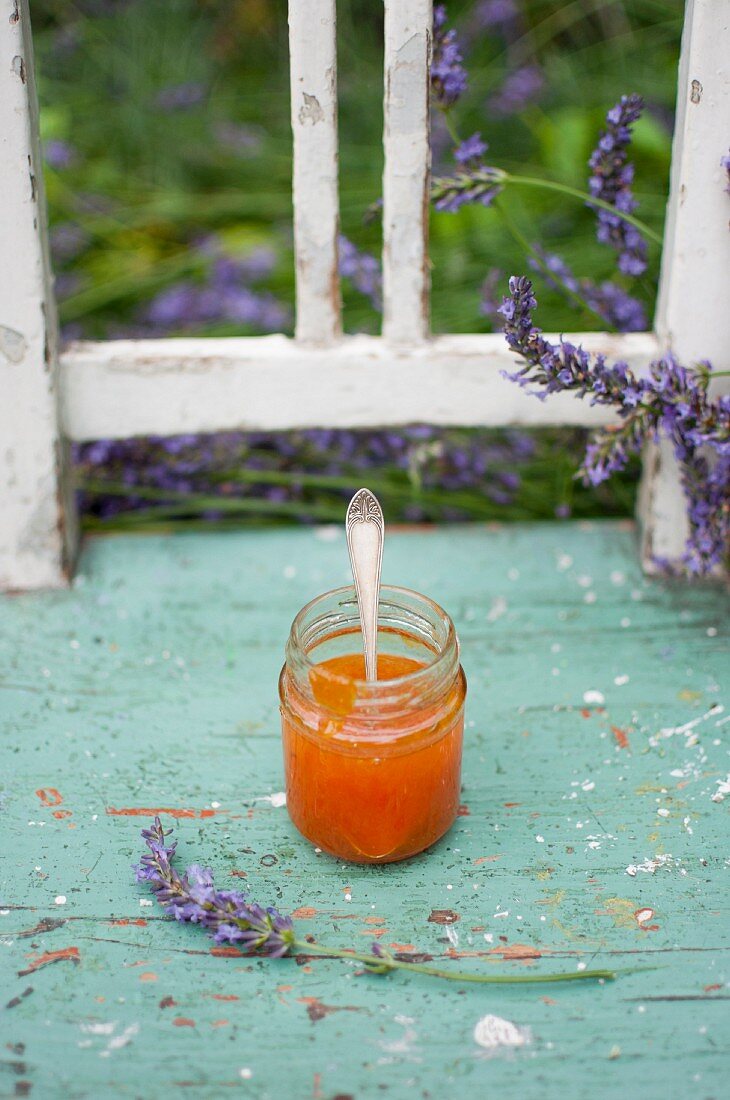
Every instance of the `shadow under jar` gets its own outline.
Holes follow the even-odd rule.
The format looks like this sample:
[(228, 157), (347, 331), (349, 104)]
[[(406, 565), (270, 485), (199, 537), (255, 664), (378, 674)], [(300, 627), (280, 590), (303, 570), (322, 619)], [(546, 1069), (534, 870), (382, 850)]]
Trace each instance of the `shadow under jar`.
[(340, 588), (317, 597), (300, 611), (292, 625), (279, 684), (288, 811), (294, 824), (308, 840), (332, 855), (354, 862), (372, 863), (402, 860), (424, 850), (447, 832), (458, 814), (466, 682), (459, 660), (459, 647), (453, 623), (444, 610), (425, 596), (403, 588), (381, 586), (378, 622), (378, 681), (366, 682), (358, 608), (353, 587)]

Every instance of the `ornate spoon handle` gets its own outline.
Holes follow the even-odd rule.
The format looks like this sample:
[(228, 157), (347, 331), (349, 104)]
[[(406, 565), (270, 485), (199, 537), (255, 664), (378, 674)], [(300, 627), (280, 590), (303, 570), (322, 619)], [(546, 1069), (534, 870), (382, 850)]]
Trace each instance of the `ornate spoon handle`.
[(360, 616), (364, 651), (366, 680), (377, 681), (377, 626), (380, 580), (384, 534), (384, 521), (381, 507), (374, 493), (363, 487), (353, 497), (348, 507), (346, 518), (346, 534)]

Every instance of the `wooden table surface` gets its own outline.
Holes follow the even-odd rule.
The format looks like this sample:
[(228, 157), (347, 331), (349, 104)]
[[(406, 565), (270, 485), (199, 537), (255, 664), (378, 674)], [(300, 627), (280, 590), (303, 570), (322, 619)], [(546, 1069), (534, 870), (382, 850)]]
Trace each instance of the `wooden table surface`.
[[(719, 588), (643, 580), (628, 524), (563, 525), (390, 531), (382, 578), (423, 590), (450, 609), (460, 634), (469, 690), (461, 817), (442, 843), (409, 863), (380, 867), (347, 866), (316, 851), (296, 833), (279, 798), (283, 786), (276, 683), (290, 619), (311, 596), (348, 579), (344, 537), (330, 528), (91, 540), (72, 591), (0, 598), (0, 828), (2, 843), (0, 878), (0, 1095), (73, 1098), (238, 1095), (276, 1100), (388, 1097), (629, 1098), (717, 1098), (727, 1095), (730, 946), (728, 919), (728, 716), (721, 703), (728, 676), (727, 600)], [(449, 967), (509, 974), (592, 966), (654, 966), (606, 984), (504, 987), (463, 985), (410, 975), (369, 976), (349, 962), (249, 959), (215, 949), (201, 930), (168, 921), (132, 876), (142, 829), (156, 809), (177, 831), (181, 861), (210, 864), (220, 885), (248, 888), (255, 899), (299, 913), (300, 929), (333, 946), (367, 949), (374, 938), (392, 950), (426, 952)], [(484, 1045), (495, 1030), (480, 1019), (501, 1017), (501, 1045)]]

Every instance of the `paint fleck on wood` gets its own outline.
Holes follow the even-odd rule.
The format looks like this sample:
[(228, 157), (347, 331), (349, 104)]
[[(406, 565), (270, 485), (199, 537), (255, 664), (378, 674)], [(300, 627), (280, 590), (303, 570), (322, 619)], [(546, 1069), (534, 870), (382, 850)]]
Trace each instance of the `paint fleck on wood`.
[(73, 946), (58, 950), (45, 952), (35, 957), (31, 957), (31, 962), (26, 968), (18, 971), (18, 976), (24, 976), (32, 973), (48, 965), (64, 961), (70, 961), (74, 963), (80, 962), (80, 953), (78, 947)]

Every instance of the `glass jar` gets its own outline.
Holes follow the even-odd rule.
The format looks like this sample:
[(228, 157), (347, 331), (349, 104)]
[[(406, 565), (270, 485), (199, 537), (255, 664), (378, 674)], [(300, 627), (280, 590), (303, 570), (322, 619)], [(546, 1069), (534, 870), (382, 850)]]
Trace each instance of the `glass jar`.
[(449, 829), (458, 813), (466, 680), (459, 662), (459, 647), (453, 623), (445, 611), (427, 597), (403, 588), (381, 586), (378, 625), (378, 681), (365, 681), (359, 613), (353, 587), (344, 587), (319, 596), (301, 610), (292, 624), (279, 684), (288, 811), (296, 827), (311, 843), (344, 860), (368, 863), (390, 862), (410, 857), (434, 843)]

